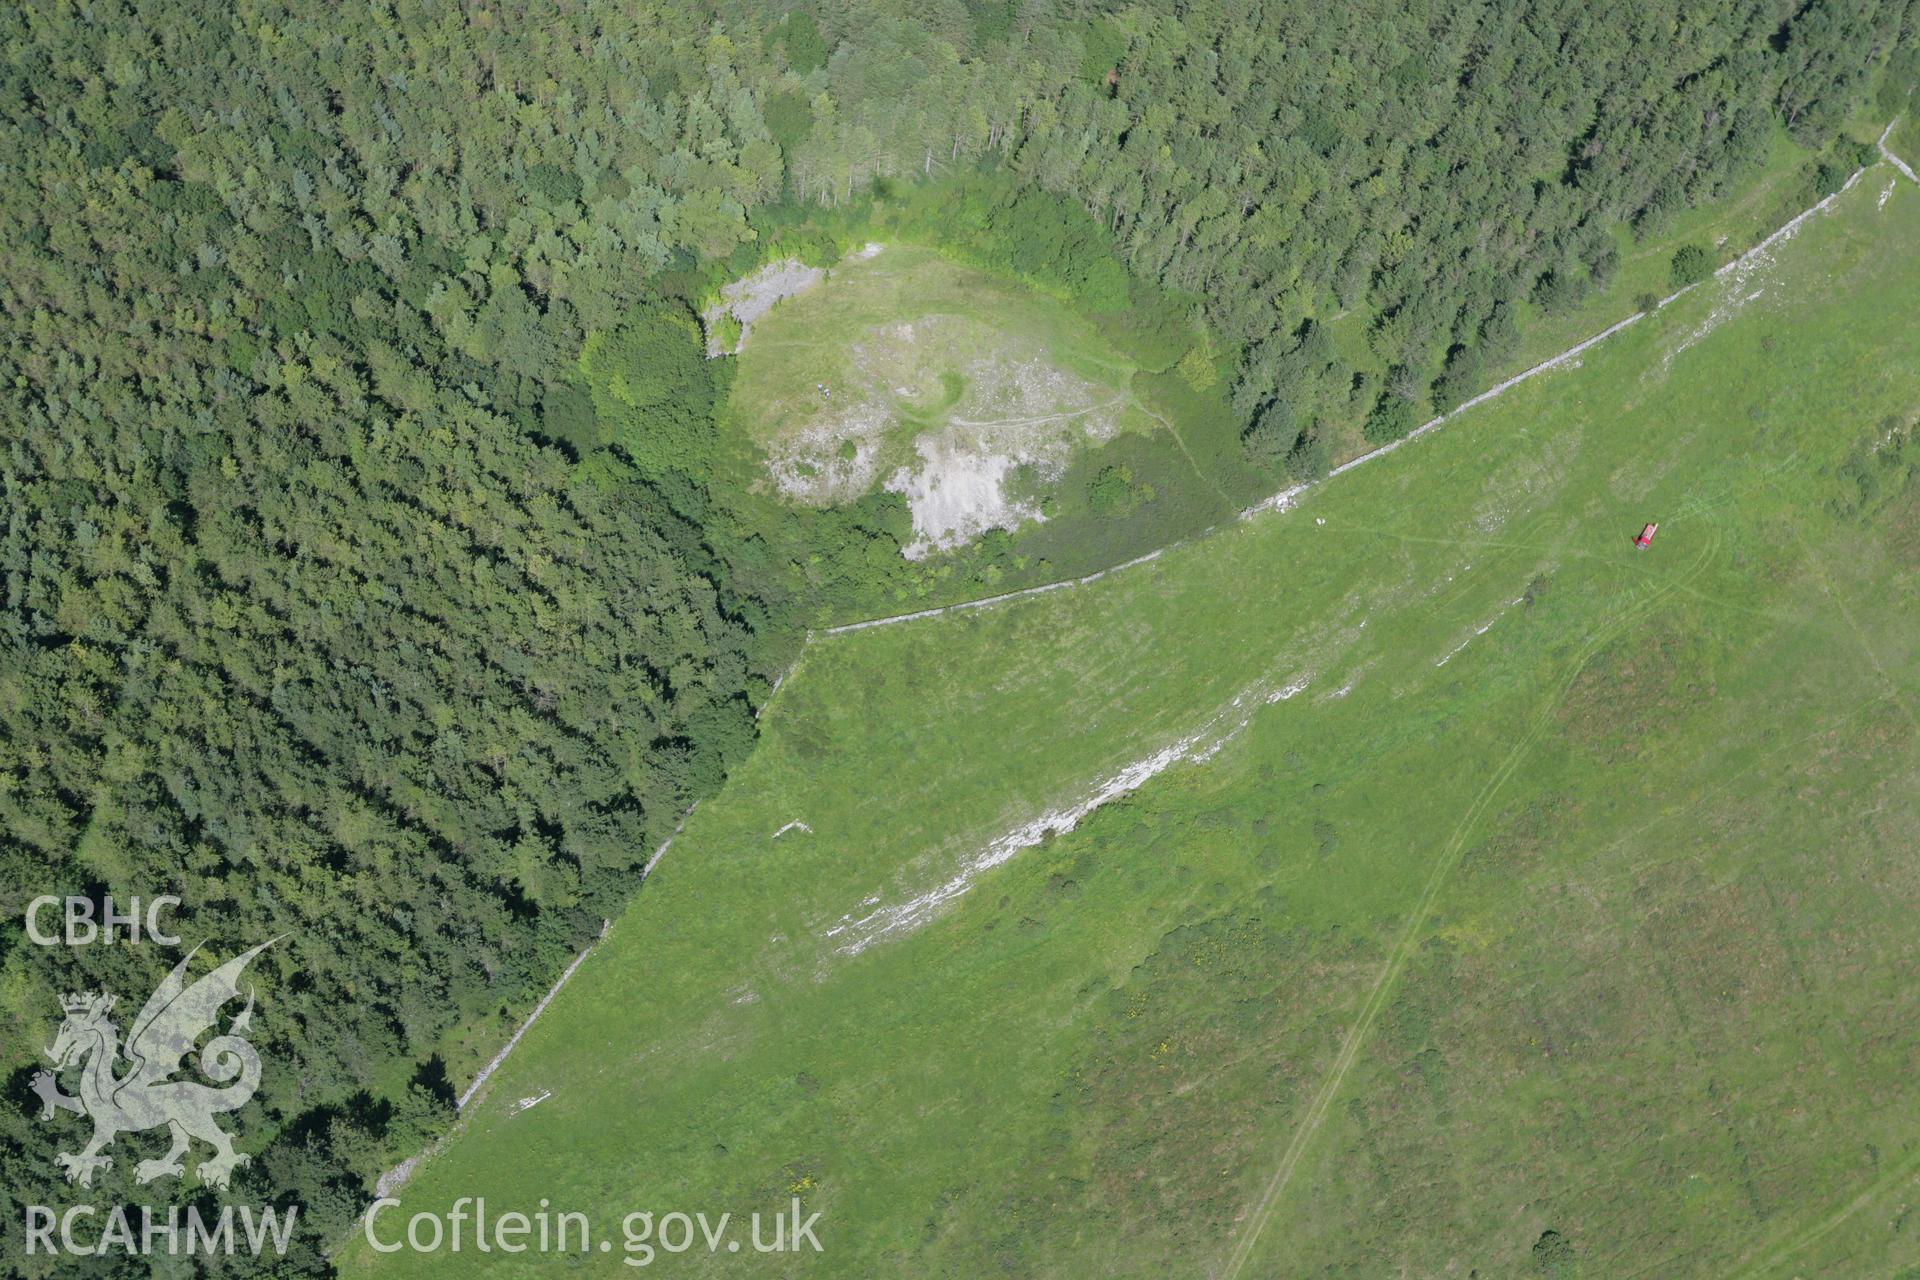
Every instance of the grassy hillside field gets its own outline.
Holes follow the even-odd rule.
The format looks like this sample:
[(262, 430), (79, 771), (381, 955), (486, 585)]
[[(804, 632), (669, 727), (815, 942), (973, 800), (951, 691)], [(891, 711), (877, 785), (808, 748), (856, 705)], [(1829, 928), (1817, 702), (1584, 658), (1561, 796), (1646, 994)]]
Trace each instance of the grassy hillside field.
[[(1920, 991), (1915, 990), (1920, 699), (1920, 483), (1909, 482), (1920, 393), (1920, 193), (1880, 165), (1764, 263), (1697, 291), (1594, 351), (1303, 499), (1085, 589), (813, 643), (764, 716), (762, 745), (680, 836), (652, 880), (501, 1070), (446, 1149), (401, 1194), (405, 1214), (483, 1194), (491, 1210), (578, 1209), (614, 1238), (627, 1211), (771, 1212), (797, 1194), (820, 1219), (821, 1254), (662, 1257), (668, 1270), (817, 1275), (1868, 1276), (1920, 1266), (1920, 1225), (1909, 1218), (1920, 1167)], [(347, 1275), (511, 1275), (565, 1269), (560, 1257), (374, 1254), (356, 1239), (340, 1258)], [(1156, 766), (1158, 776), (1030, 848), (1008, 836)], [(619, 1255), (571, 1261), (613, 1275)], [(1629, 540), (1657, 518), (1650, 550)]]

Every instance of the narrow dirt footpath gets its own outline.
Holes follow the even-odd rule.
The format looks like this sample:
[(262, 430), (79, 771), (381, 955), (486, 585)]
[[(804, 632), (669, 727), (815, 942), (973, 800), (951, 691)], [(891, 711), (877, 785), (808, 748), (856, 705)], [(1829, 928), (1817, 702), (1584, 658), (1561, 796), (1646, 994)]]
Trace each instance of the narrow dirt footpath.
[(1198, 479), (1210, 487), (1231, 508), (1233, 501), (1213, 478), (1203, 471), (1178, 430), (1171, 421), (1136, 397), (1132, 402), (1143, 414), (1157, 422), (1168, 431)]
[(1249, 1260), (1264, 1229), (1303, 1160), (1421, 938), (1433, 908), (1478, 823), (1547, 728), (1573, 682), (1601, 648), (1634, 625), (1663, 598), (1701, 573), (1719, 544), (1712, 538), (1675, 579), (1661, 581), (1613, 615), (1582, 647), (1529, 720), (1526, 731), (1488, 777), (1445, 842), (1342, 1043), (1341, 1049), (1298, 1122), (1275, 1170), (1248, 1211), (1220, 1273), (1221, 1280), (1236, 1280)]

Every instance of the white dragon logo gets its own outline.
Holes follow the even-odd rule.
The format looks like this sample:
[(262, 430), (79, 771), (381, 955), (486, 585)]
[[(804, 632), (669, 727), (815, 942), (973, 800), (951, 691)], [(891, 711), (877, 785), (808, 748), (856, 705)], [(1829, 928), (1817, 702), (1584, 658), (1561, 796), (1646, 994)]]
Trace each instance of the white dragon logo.
[[(55, 1042), (46, 1052), (55, 1069), (35, 1074), (30, 1085), (42, 1100), (41, 1120), (62, 1109), (93, 1119), (93, 1138), (79, 1154), (61, 1153), (57, 1158), (68, 1179), (90, 1187), (95, 1169), (111, 1169), (113, 1158), (99, 1153), (119, 1134), (169, 1126), (172, 1145), (164, 1157), (141, 1161), (135, 1170), (138, 1183), (185, 1173), (182, 1158), (194, 1137), (212, 1146), (216, 1153), (196, 1166), (203, 1183), (225, 1189), (234, 1169), (249, 1162), (249, 1155), (234, 1152), (230, 1136), (215, 1123), (215, 1116), (241, 1108), (254, 1094), (261, 1074), (258, 1053), (243, 1036), (249, 1028), (253, 994), (225, 1032), (209, 1040), (199, 1054), (199, 1069), (224, 1089), (189, 1080), (171, 1080), (202, 1034), (214, 1027), (220, 1009), (237, 996), (240, 973), (273, 939), (241, 954), (188, 986), (187, 968), (198, 948), (187, 954), (153, 993), (134, 1022), (124, 1048), (120, 1048), (118, 1028), (108, 1017), (116, 998), (104, 992), (63, 996), (65, 1017)], [(60, 1092), (56, 1073), (82, 1065), (78, 1097)], [(123, 1075), (114, 1074), (118, 1060), (131, 1065)]]

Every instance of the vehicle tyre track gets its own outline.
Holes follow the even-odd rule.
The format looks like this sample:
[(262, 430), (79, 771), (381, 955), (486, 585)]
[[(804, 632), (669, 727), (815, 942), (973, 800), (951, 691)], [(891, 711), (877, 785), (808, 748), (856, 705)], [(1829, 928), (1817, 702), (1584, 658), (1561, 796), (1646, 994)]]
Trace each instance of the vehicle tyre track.
[(1440, 892), (1464, 850), (1467, 838), (1504, 784), (1518, 768), (1542, 734), (1573, 683), (1600, 649), (1630, 628), (1661, 599), (1699, 575), (1721, 542), (1713, 535), (1677, 579), (1661, 583), (1637, 602), (1610, 614), (1611, 621), (1589, 638), (1533, 718), (1529, 728), (1484, 784), (1449, 837), (1428, 876), (1339, 1053), (1283, 1153), (1281, 1163), (1263, 1189), (1229, 1255), (1220, 1280), (1237, 1280), (1365, 1043), (1399, 976), (1412, 954)]

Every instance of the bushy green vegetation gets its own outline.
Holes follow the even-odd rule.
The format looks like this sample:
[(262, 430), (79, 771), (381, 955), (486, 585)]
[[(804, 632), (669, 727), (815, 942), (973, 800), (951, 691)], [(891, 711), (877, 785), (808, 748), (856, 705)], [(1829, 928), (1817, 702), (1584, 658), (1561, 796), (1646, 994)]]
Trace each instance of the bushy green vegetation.
[(1893, 152), (1911, 167), (1916, 163), (1907, 157), (1920, 153), (1920, 115), (1910, 107), (1897, 122), (1888, 143)]
[(1672, 262), (1671, 280), (1674, 286), (1683, 287), (1697, 283), (1712, 274), (1715, 264), (1711, 253), (1701, 246), (1688, 243), (1675, 252)]
[[(1256, 1222), (1243, 1274), (1882, 1275), (1920, 1263), (1903, 1204), (1920, 1150), (1910, 981), (1919, 659), (1909, 602), (1920, 579), (1920, 502), (1900, 435), (1920, 409), (1920, 372), (1907, 357), (1920, 293), (1920, 201), (1904, 186), (1882, 210), (1872, 182), (1776, 250), (1767, 297), (1699, 334), (1729, 298), (1710, 283), (1584, 357), (1307, 496), (1297, 512), (1248, 521), (1094, 585), (987, 610), (816, 641), (766, 713), (762, 746), (716, 801), (702, 807), (648, 889), (508, 1063), (482, 1110), (404, 1194), (410, 1211), (481, 1193), (497, 1208), (551, 1197), (601, 1216), (668, 1202), (742, 1214), (802, 1196), (827, 1250), (793, 1265), (809, 1274), (1219, 1275)], [(860, 918), (934, 890), (1003, 835), (1183, 738), (1195, 758), (988, 871), (932, 917), (849, 956)], [(460, 1274), (455, 1259), (344, 1257), (348, 1274)], [(1262, 1199), (1295, 1134), (1316, 1116), (1284, 1192)], [(1650, 517), (1663, 527), (1647, 552), (1629, 542)], [(549, 1090), (538, 1109), (510, 1114), (510, 1100)], [(499, 1259), (503, 1274), (543, 1273), (532, 1260)]]
[(1123, 515), (1139, 504), (1153, 500), (1155, 492), (1152, 486), (1136, 480), (1131, 468), (1121, 464), (1110, 464), (1101, 468), (1087, 487), (1088, 508), (1096, 515), (1109, 516)]
[(1083, 209), (1057, 195), (1019, 185), (1005, 178), (981, 177), (925, 189), (905, 210), (903, 227), (979, 265), (1014, 273), (1096, 314), (1127, 310), (1131, 301), (1128, 275), (1104, 229)]
[(595, 422), (601, 443), (613, 444), (645, 476), (660, 477), (676, 471), (695, 481), (707, 480), (714, 449), (714, 374), (705, 356), (700, 325), (684, 309), (668, 303), (642, 306), (613, 329), (590, 336), (580, 355), (580, 371), (591, 390)]

